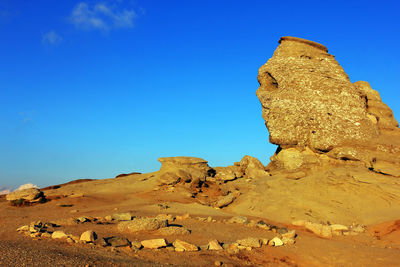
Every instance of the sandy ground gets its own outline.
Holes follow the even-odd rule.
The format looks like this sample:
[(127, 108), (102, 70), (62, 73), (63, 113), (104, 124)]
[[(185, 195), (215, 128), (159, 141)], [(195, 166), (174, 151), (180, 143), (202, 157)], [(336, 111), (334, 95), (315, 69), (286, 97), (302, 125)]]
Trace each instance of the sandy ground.
[[(78, 235), (87, 230), (93, 230), (101, 237), (121, 235), (131, 240), (140, 240), (165, 237), (171, 243), (177, 238), (199, 246), (207, 244), (209, 240), (216, 239), (226, 244), (245, 237), (272, 238), (275, 233), (258, 228), (223, 222), (236, 214), (228, 209), (217, 209), (195, 203), (179, 192), (168, 192), (154, 191), (154, 181), (150, 178), (151, 174), (147, 176), (127, 177), (110, 180), (102, 180), (70, 185), (57, 189), (48, 190), (44, 193), (54, 199), (46, 203), (27, 207), (12, 207), (4, 199), (0, 199), (0, 266), (168, 266), (213, 266), (215, 261), (219, 261), (228, 266), (399, 266), (400, 244), (400, 221), (391, 221), (370, 225), (365, 233), (355, 236), (336, 236), (331, 239), (320, 238), (300, 227), (295, 227), (285, 222), (274, 221), (267, 217), (246, 216), (250, 219), (261, 219), (274, 225), (296, 229), (297, 235), (296, 244), (279, 247), (264, 246), (250, 251), (243, 250), (236, 254), (230, 254), (225, 251), (176, 252), (165, 249), (154, 250), (144, 249), (136, 252), (126, 248), (120, 248), (116, 251), (98, 246), (83, 244), (70, 244), (58, 240), (29, 238), (15, 231), (18, 227), (37, 220), (48, 221), (57, 221), (61, 225), (60, 229), (70, 234)], [(115, 223), (105, 224), (84, 223), (67, 225), (69, 220), (81, 216), (105, 216), (121, 212), (130, 212), (135, 216), (155, 216), (159, 214), (181, 215), (189, 212), (190, 218), (174, 222), (193, 231), (190, 235), (180, 236), (161, 236), (153, 232), (143, 232), (132, 234), (118, 232)], [(216, 222), (198, 221), (197, 216), (207, 217), (211, 216)], [(54, 197), (73, 193), (78, 194), (85, 192), (83, 197)], [(59, 204), (67, 204), (72, 206), (63, 207)]]

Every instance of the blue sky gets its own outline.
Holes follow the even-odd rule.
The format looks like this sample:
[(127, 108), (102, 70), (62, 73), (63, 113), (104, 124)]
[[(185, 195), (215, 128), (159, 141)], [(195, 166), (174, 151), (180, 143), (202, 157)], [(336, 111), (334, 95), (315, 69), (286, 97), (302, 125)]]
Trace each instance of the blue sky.
[(255, 94), (258, 84), (256, 79), (258, 68), (271, 57), (281, 36), (296, 36), (323, 43), (344, 68), (352, 81), (367, 80), (400, 119), (399, 91), (400, 63), (399, 57), (400, 37), (399, 3), (395, 1), (315, 1), (153, 1), (145, 0), (101, 1), (0, 0), (0, 186), (14, 187), (29, 182), (43, 186), (60, 183), (80, 178), (109, 178), (121, 173), (136, 171), (145, 172), (154, 171), (161, 167), (156, 158), (164, 156), (197, 156), (208, 160), (211, 166), (227, 166), (247, 155), (257, 156), (265, 165), (276, 148), (268, 143), (268, 133), (261, 116), (261, 107)]

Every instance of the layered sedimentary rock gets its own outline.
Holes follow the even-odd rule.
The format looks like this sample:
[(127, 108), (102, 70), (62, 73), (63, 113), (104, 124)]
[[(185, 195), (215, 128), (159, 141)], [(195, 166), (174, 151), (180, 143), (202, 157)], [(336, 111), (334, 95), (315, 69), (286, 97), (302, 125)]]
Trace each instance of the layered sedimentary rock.
[(379, 93), (371, 88), (367, 82), (360, 81), (355, 83), (351, 83), (348, 76), (332, 55), (328, 54), (328, 49), (323, 45), (310, 41), (293, 37), (282, 37), (279, 45), (271, 59), (259, 69), (258, 79), (260, 86), (257, 91), (257, 95), (262, 105), (262, 114), (270, 134), (270, 142), (279, 145), (277, 152), (271, 159), (272, 168), (285, 169), (292, 173), (311, 165), (317, 165), (327, 161), (327, 156), (334, 159), (358, 161), (373, 170), (395, 176), (400, 176), (400, 132), (396, 121), (390, 108), (382, 102)]

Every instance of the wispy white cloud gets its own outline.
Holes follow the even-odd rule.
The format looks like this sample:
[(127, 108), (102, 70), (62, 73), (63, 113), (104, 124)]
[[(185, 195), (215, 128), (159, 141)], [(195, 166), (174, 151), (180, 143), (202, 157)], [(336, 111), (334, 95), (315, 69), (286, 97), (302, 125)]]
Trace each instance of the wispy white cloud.
[(50, 31), (44, 34), (43, 33), (42, 39), (42, 43), (45, 44), (56, 45), (62, 42), (63, 40), (63, 38), (54, 31)]
[(70, 20), (77, 28), (88, 29), (95, 29), (107, 31), (112, 29), (119, 28), (130, 28), (134, 26), (134, 20), (137, 16), (135, 10), (119, 9), (114, 5), (109, 5), (105, 3), (98, 3), (90, 7), (86, 2), (79, 2), (73, 9), (70, 16)]
[(39, 188), (38, 186), (31, 183), (27, 183), (27, 184), (20, 185), (15, 191), (16, 191), (32, 188)]

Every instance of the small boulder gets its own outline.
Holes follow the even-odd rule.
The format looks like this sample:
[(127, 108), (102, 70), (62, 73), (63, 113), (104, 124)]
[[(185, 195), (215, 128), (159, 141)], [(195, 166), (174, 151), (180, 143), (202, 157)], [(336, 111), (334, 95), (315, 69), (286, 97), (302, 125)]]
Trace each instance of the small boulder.
[(56, 239), (67, 238), (68, 236), (62, 231), (57, 231), (53, 232), (51, 237), (54, 239)]
[(260, 239), (251, 237), (243, 239), (239, 240), (238, 240), (235, 242), (242, 246), (248, 247), (257, 248), (261, 247)]
[(82, 233), (82, 235), (80, 237), (80, 241), (87, 243), (93, 243), (97, 238), (97, 236), (95, 232), (91, 230), (89, 230)]
[(347, 226), (339, 224), (334, 224), (330, 225), (330, 226), (332, 230), (332, 233), (335, 235), (339, 235), (343, 234), (344, 231), (348, 231), (350, 229)]
[(115, 213), (117, 214), (113, 214), (112, 217), (114, 220), (121, 221), (128, 221), (132, 220), (132, 216), (131, 213)]
[(209, 241), (208, 246), (208, 250), (223, 250), (223, 249), (218, 241), (219, 240), (214, 239), (214, 240)]
[(194, 245), (178, 239), (173, 242), (173, 246), (174, 246), (176, 251), (198, 251), (198, 247)]
[(241, 216), (235, 216), (231, 218), (231, 220), (230, 218), (228, 222), (230, 223), (234, 223), (243, 224), (247, 223), (248, 221), (247, 217)]
[(282, 238), (290, 238), (294, 239), (296, 236), (296, 231), (294, 230), (290, 230), (285, 233), (281, 234)]
[(145, 248), (154, 249), (156, 249), (167, 246), (165, 239), (151, 239), (149, 240), (145, 240), (141, 241), (141, 245)]
[(237, 197), (233, 194), (231, 193), (225, 196), (221, 196), (215, 203), (214, 206), (220, 208), (226, 207), (227, 206), (231, 204), (236, 198)]
[(90, 222), (90, 219), (84, 216), (80, 216), (82, 217), (79, 217), (75, 220), (79, 223)]
[(175, 226), (168, 226), (170, 227), (166, 227), (158, 229), (157, 232), (158, 233), (161, 235), (186, 235), (191, 233), (190, 230), (187, 229), (183, 227)]
[(20, 232), (23, 231), (27, 231), (31, 228), (27, 225), (25, 225), (20, 227), (16, 230)]
[(292, 225), (297, 226), (304, 227), (306, 223), (306, 220), (295, 220), (297, 221), (293, 221), (292, 224)]
[(114, 237), (105, 238), (106, 243), (111, 246), (114, 247), (123, 247), (130, 246), (130, 243), (128, 239), (123, 237), (117, 236), (112, 236)]
[(132, 232), (143, 231), (143, 230), (147, 231), (156, 230), (160, 228), (167, 227), (167, 220), (160, 219), (154, 218), (134, 218), (134, 220), (130, 221), (123, 221), (118, 224), (117, 227), (118, 230), (124, 232), (122, 231)]
[(279, 238), (278, 237), (274, 237), (273, 239), (269, 241), (269, 244), (273, 245), (272, 244), (274, 245), (272, 246), (280, 246), (284, 245), (283, 241)]

